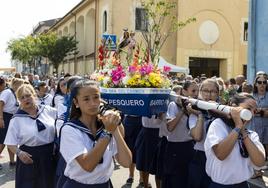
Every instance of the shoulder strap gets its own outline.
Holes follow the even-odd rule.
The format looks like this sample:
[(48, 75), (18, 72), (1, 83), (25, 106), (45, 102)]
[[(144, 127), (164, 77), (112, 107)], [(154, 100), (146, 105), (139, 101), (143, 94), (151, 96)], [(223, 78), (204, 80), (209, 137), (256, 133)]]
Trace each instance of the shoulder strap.
[(15, 93), (13, 89), (11, 88), (7, 88), (9, 89), (10, 89), (10, 90), (15, 98), (16, 102), (16, 106), (19, 106), (19, 102), (18, 101)]

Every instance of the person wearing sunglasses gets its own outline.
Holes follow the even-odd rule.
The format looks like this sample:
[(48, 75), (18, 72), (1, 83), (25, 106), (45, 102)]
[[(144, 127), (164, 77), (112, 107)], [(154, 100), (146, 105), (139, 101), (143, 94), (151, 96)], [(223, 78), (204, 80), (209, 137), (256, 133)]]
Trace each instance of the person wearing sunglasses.
[(258, 169), (264, 165), (265, 161), (265, 155), (264, 148), (259, 140), (258, 134), (257, 133), (246, 128), (249, 121), (245, 121), (241, 120), (240, 115), (241, 110), (246, 109), (250, 110), (253, 115), (258, 107), (255, 100), (250, 94), (244, 93), (234, 95), (230, 102), (233, 107), (229, 118), (218, 118), (213, 121), (209, 127), (204, 145), (207, 159), (206, 164), (206, 172), (211, 177), (212, 181), (209, 188), (229, 188), (233, 187), (240, 188), (248, 188), (247, 180), (254, 174), (254, 169)]
[[(249, 128), (256, 132), (259, 136), (261, 142), (265, 147), (266, 153), (267, 155), (268, 149), (268, 93), (267, 95), (268, 88), (267, 79), (265, 75), (263, 74), (259, 74), (255, 79), (254, 83), (253, 96), (255, 98), (257, 105), (256, 113), (253, 119), (250, 123)], [(262, 176), (262, 172), (257, 170), (252, 178), (256, 178)]]

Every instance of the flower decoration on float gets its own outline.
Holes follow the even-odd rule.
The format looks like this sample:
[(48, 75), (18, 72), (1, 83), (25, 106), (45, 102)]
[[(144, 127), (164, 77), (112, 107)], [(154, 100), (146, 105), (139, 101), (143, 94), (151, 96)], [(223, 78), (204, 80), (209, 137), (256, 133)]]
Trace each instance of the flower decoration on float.
[(177, 3), (164, 0), (140, 0), (141, 5), (145, 12), (145, 16), (144, 21), (139, 30), (142, 40), (145, 45), (138, 44), (135, 39), (135, 32), (130, 31), (126, 28), (123, 29), (123, 35), (119, 38), (119, 43), (115, 45), (116, 41), (108, 37), (104, 37), (98, 50), (99, 63), (98, 70), (92, 76), (100, 82), (101, 87), (106, 88), (170, 88), (170, 81), (168, 78), (169, 67), (165, 67), (161, 69), (158, 68), (158, 64), (160, 56), (161, 49), (164, 45), (169, 37), (176, 32), (182, 29), (189, 24), (196, 21), (196, 18), (190, 17), (183, 21), (179, 20), (177, 16), (173, 14), (177, 9)]
[(115, 107), (125, 114), (151, 117), (153, 115), (158, 115), (166, 112), (169, 101), (170, 88), (171, 84), (168, 75), (171, 69), (170, 67), (158, 68), (158, 64), (161, 50), (168, 37), (196, 19), (190, 18), (185, 21), (178, 21), (178, 18), (173, 14), (173, 10), (177, 10), (175, 2), (171, 2), (164, 0), (141, 0), (141, 4), (146, 13), (144, 23), (140, 29), (138, 34), (142, 36), (142, 43), (137, 43), (135, 39), (135, 33), (131, 31), (129, 32), (127, 28), (123, 29), (123, 34), (116, 45), (116, 35), (104, 35), (98, 50), (98, 67), (95, 73), (90, 77), (100, 82), (100, 88), (101, 98), (105, 100), (108, 104)]
[(134, 43), (130, 41), (130, 39), (125, 47), (121, 45), (122, 41), (117, 45), (122, 48), (118, 48), (114, 51), (112, 51), (105, 45), (105, 41), (102, 42), (98, 50), (98, 58), (99, 56), (98, 65), (98, 69), (92, 74), (91, 78), (98, 81), (101, 87), (108, 88), (170, 88), (171, 81), (168, 77), (169, 72), (172, 68), (165, 66), (161, 69), (157, 67), (158, 63), (151, 62), (149, 53), (149, 49), (142, 49), (141, 44), (137, 45), (136, 48), (132, 45), (129, 44)]

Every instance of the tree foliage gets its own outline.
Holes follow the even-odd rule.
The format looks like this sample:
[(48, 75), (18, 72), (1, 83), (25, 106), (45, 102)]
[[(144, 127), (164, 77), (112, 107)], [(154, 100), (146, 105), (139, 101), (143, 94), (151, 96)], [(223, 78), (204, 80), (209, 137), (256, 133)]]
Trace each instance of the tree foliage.
[(10, 51), (12, 60), (16, 60), (24, 64), (28, 63), (30, 67), (33, 65), (35, 58), (40, 57), (44, 57), (49, 59), (58, 73), (59, 65), (69, 53), (77, 53), (77, 42), (73, 36), (67, 36), (59, 37), (54, 33), (45, 33), (37, 36), (29, 36), (23, 37), (16, 39), (12, 39), (8, 42), (7, 51)]
[(23, 64), (27, 64), (31, 67), (32, 66), (34, 57), (38, 56), (38, 50), (34, 47), (36, 47), (37, 40), (31, 36), (26, 36), (28, 37), (24, 37), (16, 39), (11, 39), (8, 43), (7, 51), (10, 51), (12, 60), (16, 60), (22, 62)]
[(40, 43), (39, 47), (41, 56), (48, 58), (51, 62), (56, 70), (56, 72), (58, 72), (58, 68), (60, 64), (64, 59), (67, 55), (72, 53), (74, 54), (78, 53), (77, 50), (77, 43), (79, 43), (75, 40), (74, 36), (67, 36), (59, 37), (54, 33), (49, 33), (45, 34), (39, 35)]
[[(147, 45), (147, 47), (150, 53), (150, 58), (153, 63), (157, 63), (160, 55), (160, 51), (167, 39), (172, 33), (177, 31), (183, 28), (188, 24), (195, 21), (195, 18), (189, 18), (184, 21), (178, 21), (178, 17), (174, 15), (174, 11), (176, 7), (176, 3), (166, 0), (141, 0), (142, 7), (146, 10), (147, 25), (147, 29), (144, 31), (142, 31), (142, 35)], [(167, 19), (170, 23), (166, 29), (165, 25), (164, 25)]]

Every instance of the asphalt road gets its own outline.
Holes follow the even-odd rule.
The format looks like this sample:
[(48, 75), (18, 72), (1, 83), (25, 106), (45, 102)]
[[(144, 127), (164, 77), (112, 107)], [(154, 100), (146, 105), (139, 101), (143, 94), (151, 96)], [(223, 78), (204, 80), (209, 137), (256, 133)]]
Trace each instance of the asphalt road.
[[(0, 188), (14, 188), (15, 186), (15, 167), (10, 167), (9, 164), (9, 160), (7, 150), (5, 149), (1, 157), (0, 158), (0, 162), (3, 166), (3, 168), (0, 172)], [(138, 171), (135, 171), (134, 183), (130, 186), (125, 185), (125, 183), (128, 177), (128, 169), (121, 167), (117, 168), (119, 169), (115, 169), (112, 178), (111, 178), (114, 188), (135, 188), (138, 186), (139, 182), (139, 175)], [(250, 182), (250, 188), (264, 188), (268, 187), (268, 171), (265, 171), (264, 176), (261, 178), (255, 179), (251, 179)], [(154, 176), (150, 175), (150, 180), (149, 180), (152, 186), (152, 188), (153, 188), (157, 187), (155, 185)]]
[[(15, 167), (10, 167), (9, 164), (9, 159), (8, 154), (6, 149), (5, 149), (0, 159), (0, 163), (3, 165), (3, 169), (1, 170), (0, 171), (0, 188), (14, 188), (15, 186)], [(139, 175), (137, 171), (135, 172), (134, 183), (130, 186), (125, 185), (125, 183), (128, 177), (128, 169), (121, 167), (118, 168), (120, 169), (115, 169), (115, 170), (111, 179), (113, 184), (114, 188), (135, 188), (138, 186), (139, 182)], [(150, 184), (151, 182), (153, 188), (155, 188), (154, 176), (150, 176)]]

